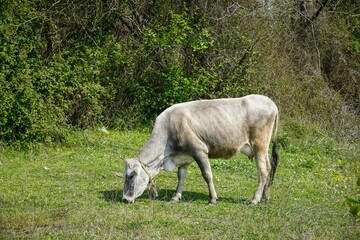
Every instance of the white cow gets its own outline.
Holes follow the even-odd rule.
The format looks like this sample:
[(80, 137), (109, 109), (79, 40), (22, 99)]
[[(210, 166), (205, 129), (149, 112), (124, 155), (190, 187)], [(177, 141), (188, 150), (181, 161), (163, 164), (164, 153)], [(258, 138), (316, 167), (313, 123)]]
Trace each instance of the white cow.
[(209, 205), (216, 204), (217, 196), (213, 182), (213, 178), (209, 158), (229, 158), (238, 153), (242, 152), (251, 158), (255, 157), (259, 180), (257, 189), (251, 203), (256, 204), (261, 201), (267, 201), (269, 197), (269, 187), (274, 177), (278, 159), (275, 140), (272, 149), (272, 157), (267, 156), (274, 126), (274, 139), (276, 139), (278, 120), (278, 108), (268, 97), (259, 95), (249, 95), (244, 97), (238, 98), (203, 100), (182, 103), (171, 106), (158, 116), (151, 134), (136, 158), (128, 159), (125, 163), (123, 201), (127, 203), (133, 203), (144, 191), (149, 183), (151, 188), (150, 195), (155, 198), (157, 194), (152, 179), (158, 174), (160, 170), (171, 171), (178, 167), (178, 184), (171, 201), (178, 202), (182, 196), (182, 191), (188, 165), (194, 161), (197, 163), (208, 186), (210, 197)]

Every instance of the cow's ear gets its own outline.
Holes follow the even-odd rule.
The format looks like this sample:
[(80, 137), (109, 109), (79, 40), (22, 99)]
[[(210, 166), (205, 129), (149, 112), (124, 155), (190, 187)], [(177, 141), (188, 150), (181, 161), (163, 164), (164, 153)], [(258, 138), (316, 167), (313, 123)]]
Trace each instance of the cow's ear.
[(133, 164), (133, 169), (136, 174), (139, 175), (140, 175), (141, 171), (141, 165), (139, 164), (135, 164), (134, 166)]
[(126, 168), (131, 169), (133, 169), (135, 166), (133, 159), (127, 159), (126, 158), (125, 163)]
[(125, 162), (125, 168), (130, 167), (131, 167), (130, 160), (131, 159), (127, 159), (123, 162)]

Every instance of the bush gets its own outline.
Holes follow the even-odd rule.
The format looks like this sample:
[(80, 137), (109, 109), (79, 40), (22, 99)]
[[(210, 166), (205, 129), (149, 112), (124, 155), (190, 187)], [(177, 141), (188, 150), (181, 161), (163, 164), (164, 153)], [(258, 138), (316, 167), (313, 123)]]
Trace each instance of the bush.
[[(0, 2), (0, 141), (8, 142), (49, 141), (62, 141), (70, 129), (84, 129), (104, 125), (114, 128), (127, 128), (152, 121), (161, 111), (175, 103), (205, 98), (238, 97), (252, 93), (268, 95), (276, 102), (280, 109), (280, 122), (290, 137), (294, 136), (300, 138), (322, 134), (351, 140), (358, 137), (358, 78), (359, 42), (358, 21), (354, 14), (347, 18), (332, 11), (317, 12), (315, 1), (309, 8), (297, 10), (291, 2), (283, 4), (272, 3), (269, 9), (258, 2), (247, 1), (230, 5), (218, 2), (210, 9), (201, 2), (188, 1), (182, 5), (168, 1), (100, 1), (90, 4), (86, 1), (59, 1), (53, 2), (38, 0), (17, 2), (5, 0)], [(334, 7), (356, 14), (355, 2), (346, 0), (350, 7), (343, 3), (333, 7), (329, 2), (321, 8)], [(311, 23), (303, 16), (313, 16), (312, 10), (317, 14)]]
[(154, 28), (145, 28), (144, 43), (141, 55), (146, 56), (139, 59), (142, 63), (144, 68), (140, 70), (141, 75), (136, 75), (137, 79), (133, 97), (137, 105), (144, 116), (151, 118), (166, 108), (176, 103), (200, 98), (206, 94), (207, 87), (213, 76), (211, 72), (206, 70), (201, 64), (200, 56), (205, 54), (206, 50), (214, 44), (210, 32), (203, 26), (205, 22), (191, 23), (194, 21), (193, 17), (186, 14), (179, 14), (171, 13), (169, 17), (171, 21), (165, 26), (159, 25)]

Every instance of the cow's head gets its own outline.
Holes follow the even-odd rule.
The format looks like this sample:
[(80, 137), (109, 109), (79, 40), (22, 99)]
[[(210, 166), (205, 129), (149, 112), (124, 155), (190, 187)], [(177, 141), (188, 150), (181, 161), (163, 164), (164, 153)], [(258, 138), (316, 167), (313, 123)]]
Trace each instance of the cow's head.
[(134, 159), (129, 159), (125, 161), (124, 182), (123, 197), (123, 201), (126, 203), (133, 203), (137, 197), (141, 196), (144, 191), (146, 188), (149, 182), (149, 177), (142, 167), (138, 159), (132, 158)]

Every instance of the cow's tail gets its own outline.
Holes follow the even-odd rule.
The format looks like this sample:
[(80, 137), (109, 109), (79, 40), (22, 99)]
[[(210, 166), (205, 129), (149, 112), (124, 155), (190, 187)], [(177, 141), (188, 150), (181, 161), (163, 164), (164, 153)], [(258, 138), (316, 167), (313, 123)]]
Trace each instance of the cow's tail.
[(273, 137), (273, 141), (272, 152), (270, 161), (271, 165), (270, 180), (270, 185), (273, 183), (277, 167), (278, 163), (279, 156), (278, 155), (276, 147), (277, 139), (278, 121), (278, 112), (275, 117), (274, 130)]

